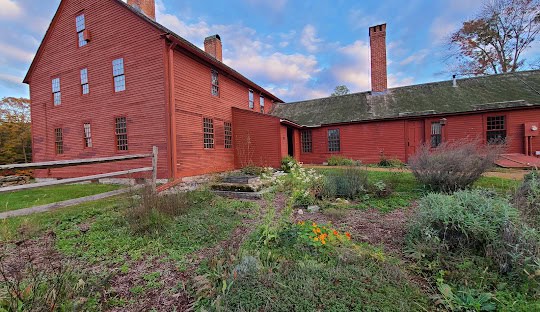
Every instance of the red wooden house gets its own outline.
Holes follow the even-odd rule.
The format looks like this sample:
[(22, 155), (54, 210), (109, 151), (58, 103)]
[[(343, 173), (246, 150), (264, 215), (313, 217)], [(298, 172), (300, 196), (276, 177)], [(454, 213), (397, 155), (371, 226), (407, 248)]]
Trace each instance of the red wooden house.
[[(367, 162), (378, 162), (382, 154), (406, 161), (422, 143), (428, 142), (434, 147), (444, 141), (467, 137), (478, 137), (485, 141), (510, 141), (509, 152), (533, 154), (540, 149), (540, 138), (536, 137), (540, 120), (540, 71), (534, 71), (434, 83), (391, 89), (387, 89), (385, 25), (370, 27), (373, 91), (336, 97), (284, 104), (281, 100), (222, 62), (222, 42), (218, 35), (205, 38), (203, 51), (155, 21), (155, 0), (128, 0), (127, 4), (120, 0), (62, 0), (24, 81), (30, 85), (34, 161), (44, 161), (148, 153), (154, 145), (159, 147), (158, 175), (160, 179), (173, 179), (234, 169), (250, 164), (278, 167), (283, 156), (292, 155), (305, 163), (322, 163), (331, 155), (337, 154)], [(134, 160), (119, 164), (106, 164), (36, 171), (37, 178), (61, 178), (93, 174), (148, 165), (144, 160)]]
[[(221, 38), (217, 35), (205, 38), (205, 52), (156, 22), (154, 0), (129, 0), (127, 4), (120, 0), (62, 0), (24, 81), (30, 85), (34, 161), (43, 161), (86, 158), (131, 153), (148, 153), (153, 145), (159, 146), (159, 179), (169, 179), (235, 169), (233, 108), (262, 112), (269, 110), (273, 102), (281, 102), (280, 99), (223, 63)], [(37, 171), (39, 178), (61, 178), (107, 172), (141, 165), (139, 160), (116, 164), (107, 164)]]
[[(324, 163), (331, 155), (339, 155), (369, 163), (378, 163), (382, 157), (399, 159), (406, 162), (423, 143), (435, 148), (443, 142), (468, 138), (482, 141), (487, 144), (508, 143), (507, 154), (540, 155), (540, 140), (538, 128), (540, 124), (540, 71), (529, 71), (439, 82), (389, 89), (387, 87), (386, 54), (386, 24), (369, 28), (372, 61), (372, 91), (285, 104), (276, 104), (272, 114), (287, 120), (289, 139), (293, 142), (288, 153), (305, 163)], [(525, 164), (513, 163), (517, 167)]]

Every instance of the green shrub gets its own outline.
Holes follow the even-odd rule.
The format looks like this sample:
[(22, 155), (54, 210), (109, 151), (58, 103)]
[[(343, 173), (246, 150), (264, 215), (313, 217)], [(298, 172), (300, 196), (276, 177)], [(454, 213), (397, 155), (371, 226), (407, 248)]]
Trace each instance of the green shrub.
[(341, 156), (335, 155), (334, 155), (327, 159), (328, 166), (360, 166), (361, 162)]
[(478, 254), (489, 258), (497, 265), (499, 270), (504, 273), (513, 271), (520, 272), (538, 260), (539, 250), (537, 234), (520, 223), (518, 210), (511, 206), (507, 199), (495, 197), (492, 193), (481, 190), (455, 192), (454, 195), (430, 194), (420, 200), (418, 210), (411, 222), (407, 239), (410, 246), (430, 258), (435, 258), (442, 254), (466, 252), (472, 254)]
[(291, 156), (287, 156), (281, 160), (281, 168), (284, 172), (288, 173), (292, 171), (290, 170), (294, 167), (299, 165), (298, 161), (293, 157)]
[(467, 188), (480, 178), (482, 174), (491, 168), (502, 151), (503, 146), (483, 145), (476, 141), (470, 141), (462, 140), (443, 144), (433, 150), (427, 145), (422, 146), (417, 153), (410, 159), (410, 166), (413, 173), (417, 180), (430, 188), (434, 191), (448, 192), (448, 193)]
[(535, 170), (525, 176), (524, 180), (514, 196), (514, 203), (520, 211), (524, 221), (538, 230), (540, 230), (540, 174)]
[(268, 174), (270, 170), (270, 169), (253, 165), (250, 165), (243, 167), (241, 170), (242, 173), (246, 175), (260, 176), (264, 174)]
[(322, 184), (318, 196), (324, 198), (333, 198), (342, 197), (352, 199), (354, 199), (366, 192), (368, 188), (368, 176), (367, 171), (359, 168), (350, 168), (342, 170), (338, 170), (325, 173), (322, 180)]

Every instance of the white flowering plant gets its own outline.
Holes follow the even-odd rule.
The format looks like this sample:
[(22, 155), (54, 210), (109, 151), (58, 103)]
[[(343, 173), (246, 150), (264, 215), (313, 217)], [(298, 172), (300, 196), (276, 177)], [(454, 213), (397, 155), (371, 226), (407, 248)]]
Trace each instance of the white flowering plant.
[(323, 177), (314, 170), (304, 168), (301, 163), (294, 161), (287, 164), (290, 169), (289, 173), (278, 178), (276, 182), (280, 190), (290, 194), (294, 206), (307, 206), (315, 203), (318, 194), (319, 194)]

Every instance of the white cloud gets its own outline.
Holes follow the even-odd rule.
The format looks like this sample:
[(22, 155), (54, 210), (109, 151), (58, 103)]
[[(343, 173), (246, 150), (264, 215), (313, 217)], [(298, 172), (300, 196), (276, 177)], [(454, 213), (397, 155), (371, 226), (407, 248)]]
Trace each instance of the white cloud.
[(21, 77), (16, 76), (8, 74), (0, 73), (0, 81), (6, 82), (9, 84), (22, 85), (22, 82), (23, 78)]
[(427, 49), (423, 49), (419, 51), (415, 53), (414, 53), (400, 62), (400, 65), (404, 66), (412, 63), (413, 64), (420, 64), (429, 54), (429, 50)]
[(3, 43), (0, 42), (0, 60), (12, 60), (26, 62), (30, 62), (34, 59), (34, 54), (31, 52), (26, 51), (17, 47)]
[(342, 57), (340, 63), (333, 66), (331, 71), (338, 83), (347, 85), (353, 92), (356, 92), (368, 90), (370, 86), (370, 78), (369, 74), (370, 70), (369, 48), (369, 44), (363, 41), (358, 40), (352, 44), (339, 48), (338, 52)]
[(317, 37), (317, 32), (314, 26), (309, 24), (304, 27), (304, 28), (301, 35), (300, 41), (303, 46), (310, 52), (313, 53), (318, 51), (319, 45), (323, 40)]
[(5, 19), (13, 19), (17, 18), (21, 15), (22, 15), (23, 11), (21, 8), (15, 1), (11, 0), (0, 0), (0, 18)]
[(388, 75), (388, 87), (391, 88), (399, 87), (404, 86), (408, 86), (413, 85), (415, 81), (414, 77), (406, 76), (405, 77), (404, 73), (399, 72), (397, 73)]

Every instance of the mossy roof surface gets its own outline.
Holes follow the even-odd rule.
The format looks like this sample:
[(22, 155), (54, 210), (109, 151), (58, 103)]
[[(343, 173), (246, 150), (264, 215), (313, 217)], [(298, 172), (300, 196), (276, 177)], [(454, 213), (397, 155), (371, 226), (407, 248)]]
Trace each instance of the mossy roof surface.
[(342, 96), (332, 97), (275, 105), (272, 114), (304, 126), (315, 126), (329, 124), (395, 118), (414, 115), (443, 114), (523, 106), (540, 105), (540, 70), (461, 79), (457, 79), (457, 87), (453, 87), (452, 81), (447, 81), (423, 84), (389, 89), (386, 93), (374, 94), (368, 92), (356, 93)]

